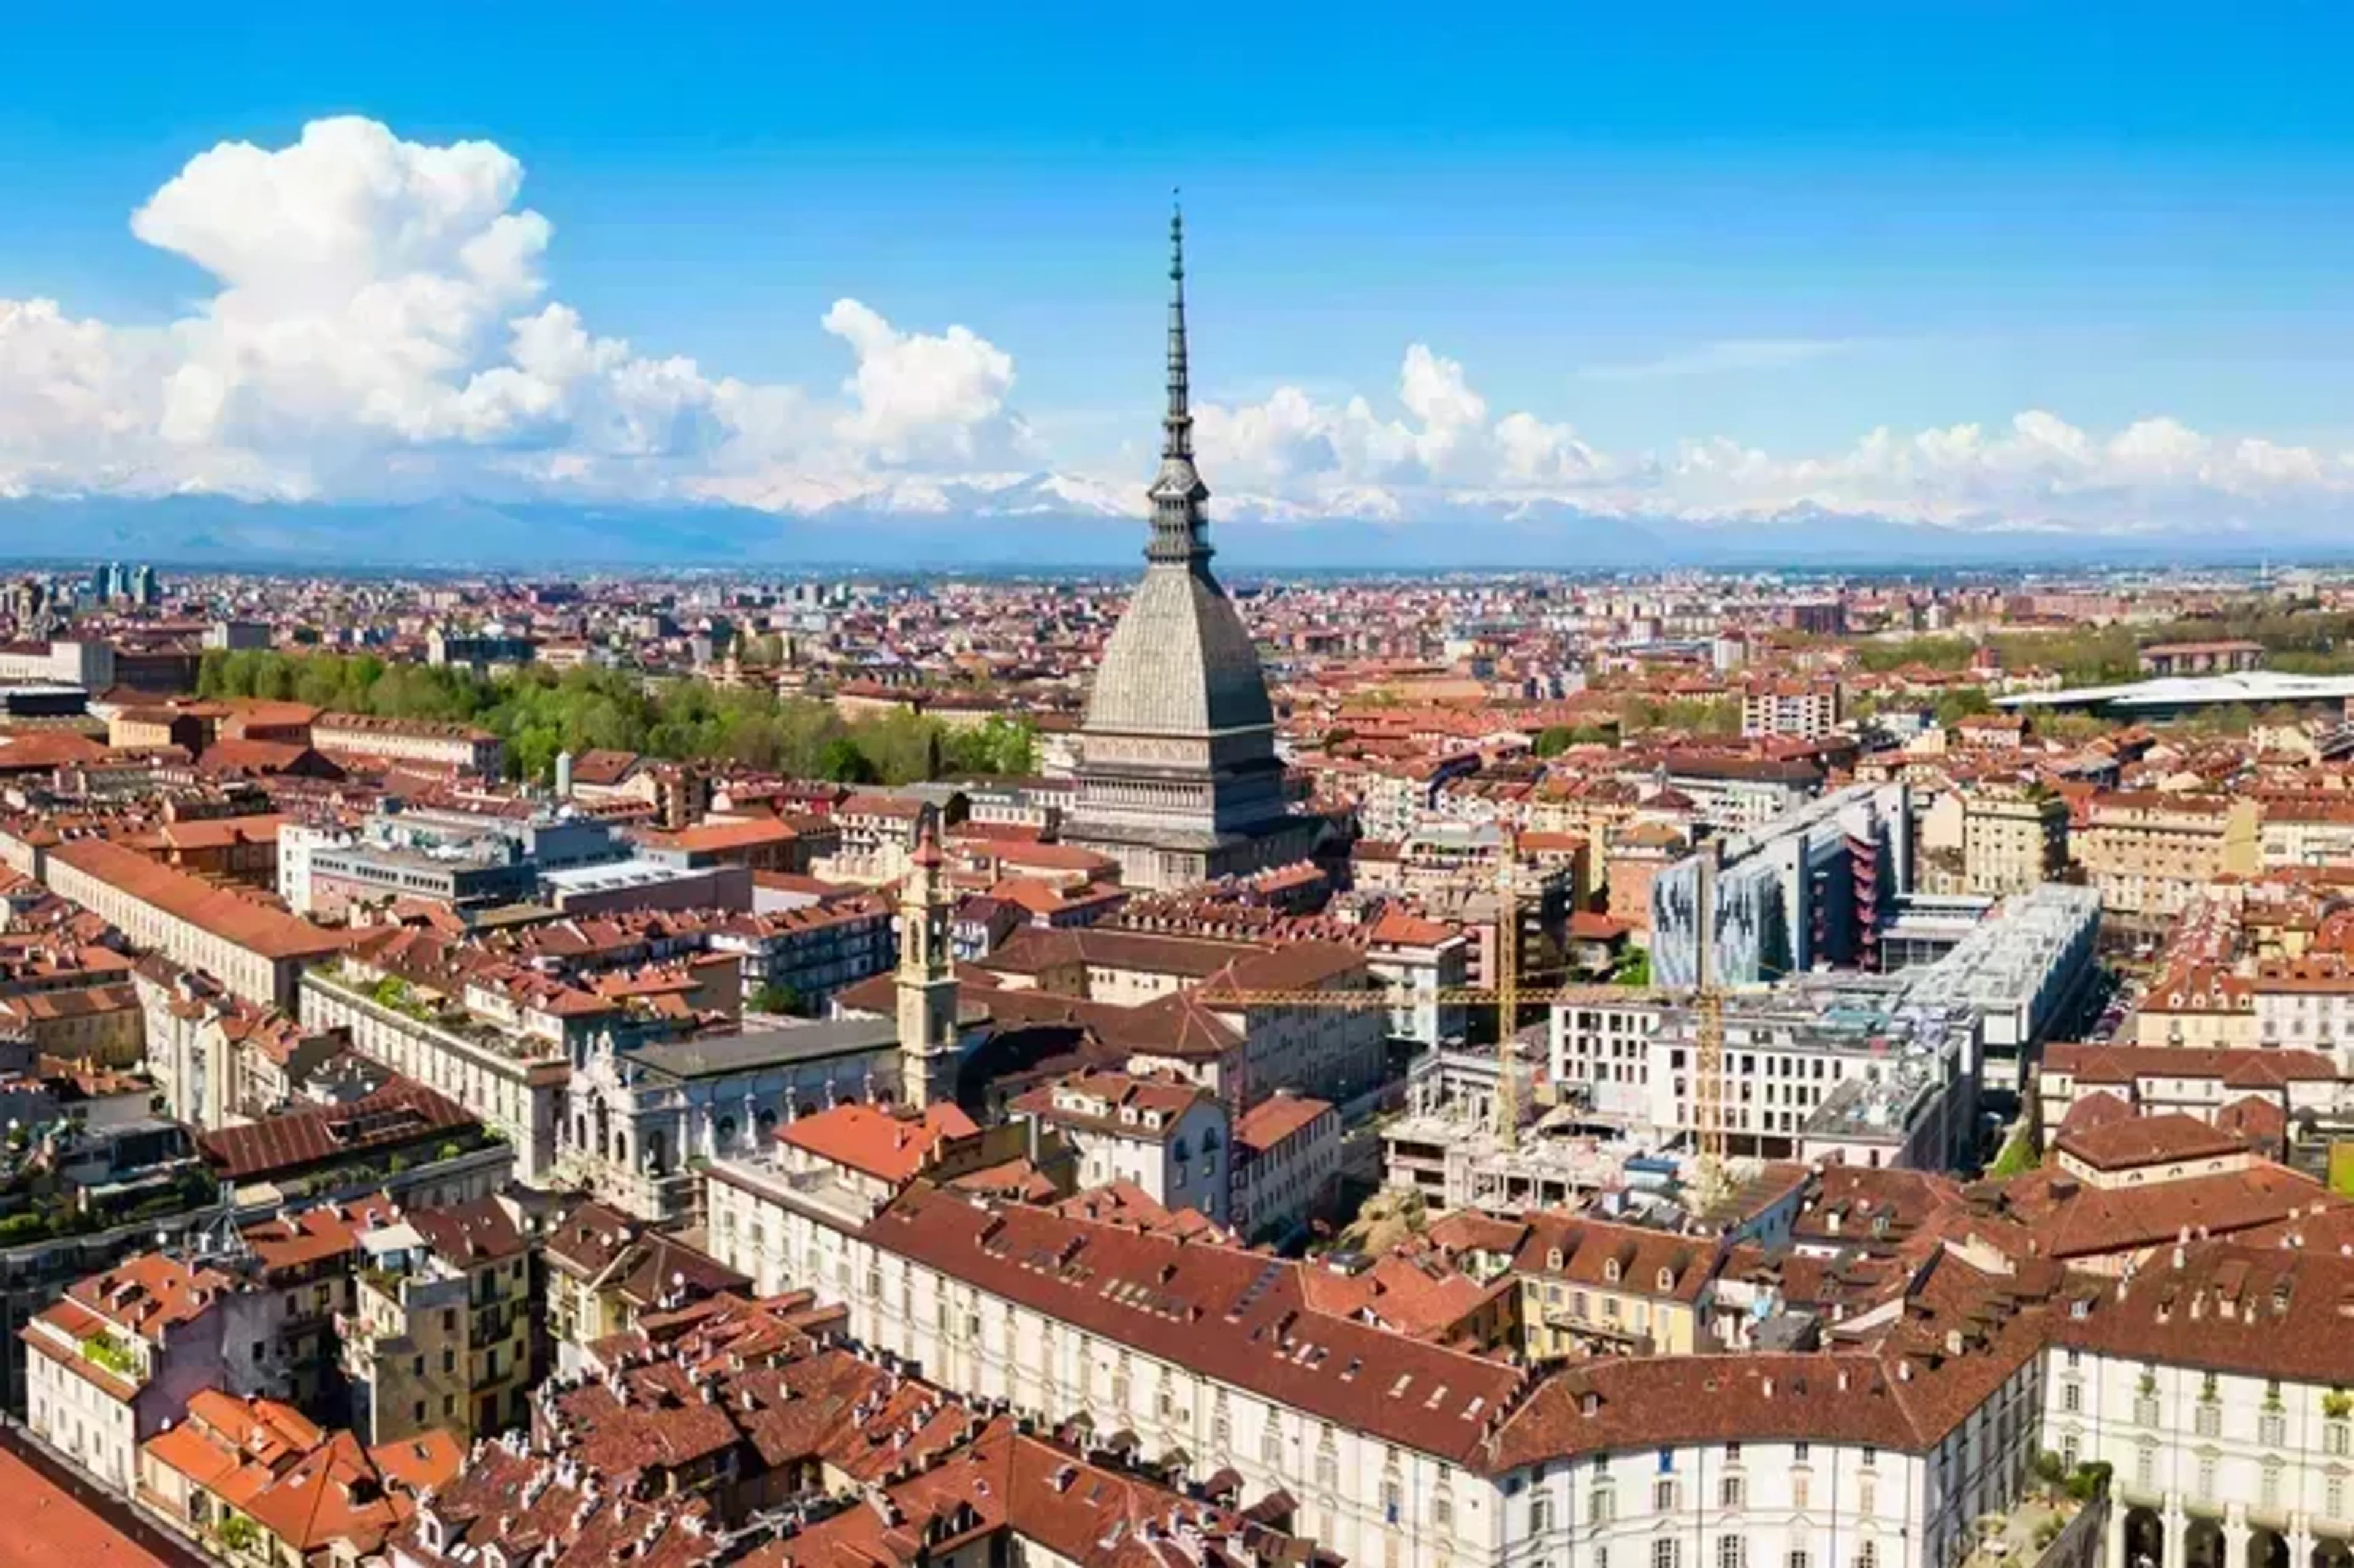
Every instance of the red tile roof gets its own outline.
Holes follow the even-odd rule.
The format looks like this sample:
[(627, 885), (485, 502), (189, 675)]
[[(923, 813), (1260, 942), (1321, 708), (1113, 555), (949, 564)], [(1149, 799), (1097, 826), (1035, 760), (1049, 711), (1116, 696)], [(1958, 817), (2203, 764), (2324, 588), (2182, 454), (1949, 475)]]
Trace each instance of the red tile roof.
[(410, 1079), (394, 1077), (376, 1092), (343, 1106), (304, 1107), (249, 1123), (199, 1134), (199, 1150), (219, 1173), (231, 1181), (247, 1181), (264, 1175), (292, 1175), (336, 1160), (373, 1150), (398, 1149), (478, 1128), (475, 1118), (455, 1103)]
[(1529, 1375), (1522, 1369), (1308, 1310), (1299, 1265), (1207, 1241), (1182, 1242), (1025, 1207), (991, 1205), (919, 1182), (866, 1226), (864, 1233), (877, 1248), (921, 1262), (1099, 1336), (1373, 1436), (1468, 1465), (1478, 1461), (1492, 1417), (1521, 1393)]
[(177, 1558), (170, 1563), (118, 1530), (108, 1519), (6, 1449), (0, 1447), (0, 1495), (7, 1503), (0, 1511), (0, 1568), (54, 1568), (62, 1563), (77, 1568), (177, 1568)]
[(927, 1107), (919, 1118), (896, 1114), (890, 1108), (863, 1102), (847, 1102), (779, 1126), (775, 1136), (779, 1142), (880, 1180), (896, 1183), (914, 1177), (943, 1139), (972, 1136), (979, 1129), (965, 1113), (953, 1105), (937, 1104)]
[(345, 934), (322, 928), (302, 918), (217, 886), (113, 842), (95, 838), (64, 842), (50, 852), (51, 858), (109, 885), (121, 892), (183, 921), (270, 959), (320, 957), (341, 950), (349, 939)]
[(1259, 1152), (1271, 1150), (1309, 1127), (1334, 1109), (1330, 1103), (1314, 1097), (1281, 1093), (1263, 1100), (1245, 1113), (1232, 1128), (1235, 1142)]
[(2173, 1162), (2216, 1159), (2246, 1152), (2243, 1141), (2191, 1116), (2171, 1113), (2140, 1118), (2088, 1129), (2062, 1131), (2056, 1147), (2102, 1171), (2122, 1171)]

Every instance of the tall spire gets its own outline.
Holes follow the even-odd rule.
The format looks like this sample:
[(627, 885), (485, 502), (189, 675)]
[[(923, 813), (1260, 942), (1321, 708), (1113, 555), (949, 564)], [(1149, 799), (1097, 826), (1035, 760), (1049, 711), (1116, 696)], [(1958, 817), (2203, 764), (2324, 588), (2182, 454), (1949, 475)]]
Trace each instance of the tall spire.
[(1182, 207), (1172, 207), (1171, 224), (1171, 299), (1168, 331), (1167, 366), (1168, 408), (1164, 422), (1164, 459), (1190, 459), (1192, 455), (1188, 354), (1184, 303)]
[(1152, 534), (1145, 554), (1149, 563), (1175, 563), (1197, 567), (1211, 556), (1203, 505), (1210, 494), (1193, 465), (1188, 352), (1184, 308), (1182, 207), (1173, 207), (1171, 222), (1171, 299), (1168, 334), (1167, 399), (1161, 466), (1149, 493), (1153, 503)]

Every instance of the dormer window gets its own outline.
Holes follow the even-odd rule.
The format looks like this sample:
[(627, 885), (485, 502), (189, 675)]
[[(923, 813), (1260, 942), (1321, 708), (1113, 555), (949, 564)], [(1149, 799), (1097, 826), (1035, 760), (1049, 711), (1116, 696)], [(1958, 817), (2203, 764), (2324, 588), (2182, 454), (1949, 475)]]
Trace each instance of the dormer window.
[(1620, 1277), (1620, 1265), (1616, 1258), (1606, 1260), (1604, 1267), (1604, 1277), (1606, 1283), (1617, 1283)]
[(1664, 1267), (1659, 1270), (1658, 1277), (1658, 1287), (1662, 1292), (1672, 1291), (1674, 1282), (1672, 1271)]
[(1564, 1266), (1564, 1255), (1562, 1249), (1556, 1247), (1549, 1249), (1547, 1255), (1547, 1268), (1558, 1272)]

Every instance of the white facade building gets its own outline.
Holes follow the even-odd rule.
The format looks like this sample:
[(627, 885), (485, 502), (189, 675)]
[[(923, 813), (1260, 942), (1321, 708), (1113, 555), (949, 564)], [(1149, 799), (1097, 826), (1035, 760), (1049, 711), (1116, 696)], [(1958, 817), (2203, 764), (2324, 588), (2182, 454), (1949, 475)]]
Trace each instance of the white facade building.
[(1056, 1422), (1083, 1414), (1097, 1432), (1131, 1434), (1141, 1455), (1203, 1475), (1231, 1469), (1249, 1498), (1282, 1489), (1298, 1502), (1297, 1530), (1355, 1563), (1399, 1565), (1566, 1564), (1570, 1568), (1957, 1568), (1978, 1516), (2009, 1506), (2028, 1474), (2042, 1399), (2041, 1304), (2024, 1308), (1999, 1279), (1947, 1258), (1961, 1311), (1928, 1301), (1875, 1352), (1606, 1359), (1550, 1375), (1305, 1308), (1301, 1264), (920, 1187), (886, 1207), (819, 1174), (724, 1161), (711, 1170), (706, 1205), (713, 1255), (768, 1292), (804, 1286), (848, 1305), (854, 1337), (915, 1361), (928, 1381)]

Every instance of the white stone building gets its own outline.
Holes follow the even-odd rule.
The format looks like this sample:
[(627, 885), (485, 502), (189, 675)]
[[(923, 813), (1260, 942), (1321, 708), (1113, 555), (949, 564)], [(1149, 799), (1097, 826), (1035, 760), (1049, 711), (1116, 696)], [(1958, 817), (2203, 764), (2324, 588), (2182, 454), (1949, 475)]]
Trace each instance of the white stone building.
[(1948, 1257), (1935, 1266), (1952, 1274), (1873, 1351), (1776, 1356), (1611, 1358), (1549, 1376), (1309, 1308), (1300, 1264), (918, 1186), (887, 1206), (820, 1173), (725, 1162), (711, 1171), (707, 1209), (713, 1254), (764, 1292), (805, 1286), (847, 1304), (855, 1338), (913, 1361), (933, 1383), (1056, 1421), (1083, 1414), (1097, 1433), (1128, 1434), (1141, 1455), (1203, 1475), (1230, 1469), (1248, 1498), (1281, 1489), (1298, 1502), (1297, 1529), (1356, 1563), (1662, 1568), (1956, 1568), (1977, 1518), (2015, 1499), (2036, 1446), (2046, 1302), (2021, 1303), (2003, 1280)]
[(2190, 1244), (2101, 1291), (2084, 1291), (2056, 1326), (2042, 1409), (2043, 1446), (2072, 1463), (2105, 1462), (2115, 1472), (2107, 1559), (2114, 1565), (2149, 1561), (2159, 1568), (2343, 1568), (2354, 1552), (2354, 1262), (2339, 1250)]

